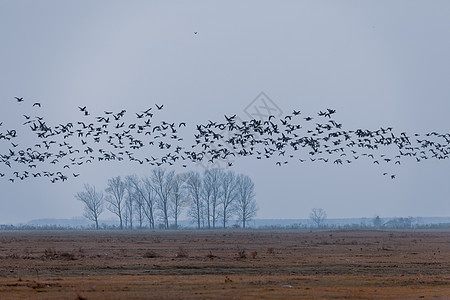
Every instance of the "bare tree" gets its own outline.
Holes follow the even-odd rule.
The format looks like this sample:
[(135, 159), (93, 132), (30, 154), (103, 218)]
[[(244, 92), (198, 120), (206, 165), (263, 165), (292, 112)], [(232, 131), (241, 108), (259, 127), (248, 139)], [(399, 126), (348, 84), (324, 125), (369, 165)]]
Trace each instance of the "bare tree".
[(137, 201), (137, 197), (140, 195), (136, 192), (133, 182), (139, 180), (137, 176), (138, 175), (130, 175), (125, 177), (125, 188), (127, 192), (126, 194), (125, 201), (125, 210), (124, 212), (126, 219), (127, 226), (129, 222), (129, 228), (133, 230), (133, 220), (135, 212), (135, 205)]
[(175, 229), (178, 229), (178, 219), (181, 214), (182, 210), (186, 203), (185, 191), (183, 186), (187, 178), (185, 174), (178, 174), (174, 176), (172, 185), (172, 193), (170, 199), (170, 210), (171, 214), (174, 219), (174, 225)]
[(245, 175), (241, 174), (237, 176), (237, 188), (236, 209), (239, 220), (242, 222), (242, 227), (246, 229), (246, 225), (255, 215), (256, 217), (257, 209), (255, 198), (254, 184), (250, 177)]
[(210, 192), (209, 205), (209, 217), (212, 222), (212, 228), (215, 228), (218, 217), (218, 206), (221, 195), (221, 188), (223, 173), (221, 169), (213, 168), (215, 169), (205, 170), (204, 176), (205, 188), (207, 187)]
[(310, 214), (310, 218), (316, 225), (319, 229), (323, 224), (323, 223), (327, 216), (325, 210), (324, 210), (321, 208), (313, 208)]
[(148, 178), (144, 178), (142, 182), (142, 189), (140, 189), (142, 195), (143, 195), (144, 199), (146, 206), (145, 204), (144, 212), (148, 220), (151, 229), (155, 229), (155, 212), (154, 214), (155, 208), (156, 194), (152, 186), (151, 182)]
[(221, 198), (220, 202), (221, 208), (221, 215), (223, 223), (223, 228), (226, 228), (227, 221), (233, 212), (233, 205), (237, 197), (237, 178), (234, 172), (230, 171), (225, 173), (222, 177), (221, 192)]
[(136, 196), (132, 193), (127, 193), (124, 204), (125, 204), (125, 208), (124, 212), (125, 218), (126, 227), (130, 229), (133, 229), (134, 206), (135, 197)]
[(166, 172), (165, 169), (158, 168), (153, 170), (151, 178), (153, 190), (154, 190), (157, 196), (157, 205), (162, 215), (164, 223), (165, 228), (169, 230), (169, 202), (171, 195), (173, 187), (174, 171)]
[[(155, 209), (155, 193), (150, 179), (147, 177), (143, 179), (140, 179), (136, 176), (131, 176), (127, 178), (129, 182), (139, 196), (138, 211), (142, 208), (142, 212), (148, 220), (149, 226), (151, 229), (155, 229), (154, 207)], [(140, 209), (140, 204), (142, 206)]]
[(204, 206), (202, 200), (202, 181), (199, 173), (192, 171), (188, 174), (186, 182), (187, 195), (189, 196), (190, 204), (189, 215), (192, 219), (197, 224), (197, 228), (200, 229), (203, 216), (203, 208)]
[(145, 206), (145, 202), (143, 196), (137, 191), (134, 192), (135, 198), (135, 200), (136, 216), (139, 223), (139, 228), (143, 228), (143, 224), (145, 212), (144, 213)]
[(123, 229), (123, 221), (124, 199), (126, 190), (125, 183), (119, 175), (118, 177), (114, 177), (108, 180), (106, 191), (107, 195), (106, 195), (105, 199), (107, 203), (107, 209), (119, 217), (120, 229)]
[(373, 220), (374, 227), (378, 229), (381, 228), (382, 224), (382, 221), (380, 217), (378, 216), (376, 216)]
[(203, 210), (204, 210), (202, 214), (204, 215), (206, 219), (207, 227), (209, 230), (211, 227), (211, 211), (212, 185), (209, 177), (206, 176), (206, 172), (205, 172), (202, 180), (203, 184), (202, 183), (203, 189), (202, 187), (201, 191), (203, 206)]
[(95, 222), (95, 227), (98, 231), (98, 219), (104, 208), (104, 204), (103, 193), (99, 192), (96, 192), (95, 187), (85, 184), (84, 187), (84, 191), (78, 192), (75, 196), (78, 200), (84, 202), (84, 216), (88, 219)]

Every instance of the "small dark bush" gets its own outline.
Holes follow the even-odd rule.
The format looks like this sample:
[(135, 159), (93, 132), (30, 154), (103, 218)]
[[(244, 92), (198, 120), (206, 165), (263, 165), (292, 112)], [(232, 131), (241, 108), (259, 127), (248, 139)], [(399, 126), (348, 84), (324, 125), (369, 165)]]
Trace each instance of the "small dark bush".
[(156, 258), (160, 257), (160, 255), (154, 251), (146, 251), (148, 252), (144, 253), (143, 257), (146, 258)]

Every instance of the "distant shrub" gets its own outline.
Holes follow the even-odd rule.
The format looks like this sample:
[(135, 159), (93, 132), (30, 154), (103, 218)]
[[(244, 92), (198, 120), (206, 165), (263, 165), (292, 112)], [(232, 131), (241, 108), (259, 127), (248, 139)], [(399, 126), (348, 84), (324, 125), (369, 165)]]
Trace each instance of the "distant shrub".
[(188, 251), (182, 247), (180, 246), (178, 251), (176, 255), (177, 258), (184, 258), (188, 257)]
[(59, 253), (54, 249), (45, 249), (44, 251), (44, 255), (41, 257), (44, 259), (49, 259), (54, 260), (52, 259), (71, 260), (75, 260), (77, 259), (75, 255), (75, 254), (68, 252), (63, 252)]
[(247, 258), (247, 255), (245, 250), (243, 249), (238, 249), (237, 258), (237, 260), (242, 260)]
[(211, 250), (210, 252), (209, 250), (209, 252), (210, 253), (205, 256), (211, 260), (211, 261), (218, 256), (213, 255)]
[(160, 255), (154, 251), (150, 250), (150, 251), (145, 252), (143, 256), (145, 258), (156, 258), (160, 257)]

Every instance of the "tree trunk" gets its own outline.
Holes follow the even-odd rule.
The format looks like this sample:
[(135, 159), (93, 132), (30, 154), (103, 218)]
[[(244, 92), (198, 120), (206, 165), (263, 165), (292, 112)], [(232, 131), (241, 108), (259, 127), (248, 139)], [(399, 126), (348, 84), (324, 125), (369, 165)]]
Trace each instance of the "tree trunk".
[(223, 214), (223, 227), (225, 230), (226, 226), (227, 216), (226, 214), (227, 208), (224, 203)]
[(177, 220), (177, 216), (176, 214), (174, 219), (175, 225), (175, 229), (177, 230), (178, 229)]
[(200, 214), (200, 208), (197, 204), (197, 222), (198, 228), (199, 230), (201, 225), (200, 223), (201, 219)]

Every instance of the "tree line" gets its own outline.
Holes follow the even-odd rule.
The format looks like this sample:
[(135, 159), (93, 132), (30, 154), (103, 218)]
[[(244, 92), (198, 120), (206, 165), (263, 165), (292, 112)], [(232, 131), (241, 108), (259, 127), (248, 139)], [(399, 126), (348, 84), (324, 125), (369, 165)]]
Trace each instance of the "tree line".
[(246, 228), (250, 220), (257, 215), (257, 207), (255, 197), (255, 185), (249, 176), (219, 169), (210, 169), (203, 172), (194, 171), (176, 174), (174, 170), (168, 171), (162, 168), (155, 168), (149, 176), (139, 177), (135, 175), (130, 175), (123, 178), (119, 176), (108, 179), (106, 189), (97, 191), (94, 185), (85, 184), (81, 192), (76, 193), (75, 198), (84, 204), (84, 217), (94, 222), (98, 230), (99, 217), (105, 208), (118, 217), (120, 229), (129, 228), (147, 228), (179, 229), (178, 220), (184, 211), (197, 229), (204, 228), (211, 229), (227, 227), (231, 221), (238, 220), (242, 227)]

